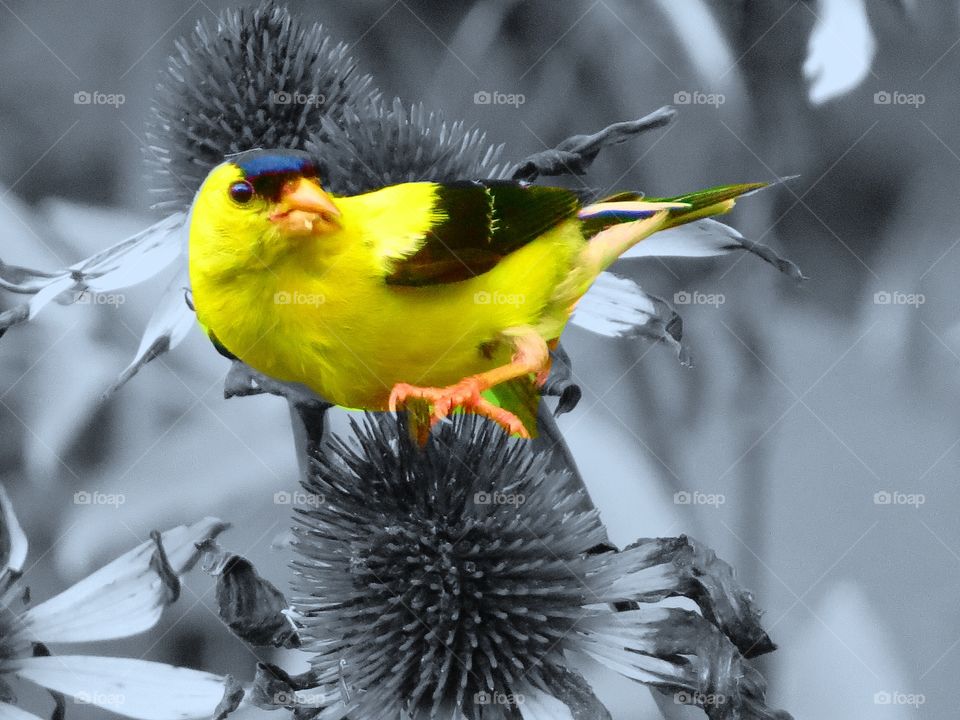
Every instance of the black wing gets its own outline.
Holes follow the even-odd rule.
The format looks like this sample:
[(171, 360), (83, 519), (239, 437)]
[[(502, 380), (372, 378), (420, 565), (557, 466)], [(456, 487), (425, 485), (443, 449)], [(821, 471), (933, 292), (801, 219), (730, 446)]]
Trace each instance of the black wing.
[(491, 269), (504, 257), (532, 241), (561, 222), (574, 216), (581, 205), (576, 193), (566, 189), (540, 186), (514, 181), (485, 180), (456, 182), (438, 185), (436, 207), (444, 216), (427, 234), (417, 251), (395, 262), (386, 282), (392, 285), (418, 286), (449, 283), (470, 279)]

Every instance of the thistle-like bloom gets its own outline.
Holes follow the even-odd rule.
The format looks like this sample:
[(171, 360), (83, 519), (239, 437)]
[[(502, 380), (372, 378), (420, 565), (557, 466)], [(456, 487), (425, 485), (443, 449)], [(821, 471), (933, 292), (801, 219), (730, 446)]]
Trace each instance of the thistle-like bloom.
[(359, 72), (344, 43), (335, 43), (320, 25), (303, 26), (279, 3), (269, 0), (253, 8), (228, 11), (212, 27), (202, 20), (191, 35), (177, 43), (177, 53), (170, 58), (154, 100), (154, 117), (146, 134), (151, 143), (145, 161), (154, 168), (161, 207), (185, 210), (208, 172), (227, 155), (257, 147), (301, 149), (325, 119), (339, 125), (347, 114), (353, 116), (380, 97), (370, 76)]
[(0, 719), (39, 720), (37, 715), (16, 706), (15, 681), (27, 680), (50, 690), (62, 714), (65, 695), (78, 703), (91, 704), (135, 719), (158, 720), (211, 717), (217, 712), (225, 713), (238, 704), (243, 693), (232, 680), (208, 673), (140, 659), (73, 655), (50, 655), (46, 643), (74, 643), (107, 640), (131, 636), (155, 626), (164, 608), (179, 594), (179, 576), (191, 568), (200, 556), (195, 545), (214, 538), (226, 525), (211, 517), (192, 525), (175, 527), (128, 552), (61, 593), (37, 605), (26, 607), (27, 593), (21, 581), (28, 543), (4, 491), (0, 486)]
[[(606, 538), (596, 510), (589, 510), (580, 487), (566, 473), (545, 471), (546, 459), (482, 421), (463, 416), (438, 428), (422, 451), (410, 440), (402, 420), (369, 417), (363, 427), (355, 426), (356, 445), (336, 439), (316, 460), (306, 488), (318, 501), (300, 512), (295, 609), (304, 650), (313, 652), (313, 688), (301, 688), (285, 702), (319, 718), (399, 718), (404, 711), (414, 718), (551, 718), (610, 717), (570, 661), (587, 656), (628, 677), (672, 694), (677, 701), (701, 706), (711, 718), (788, 718), (764, 704), (764, 680), (744, 658), (774, 649), (761, 628), (749, 594), (735, 585), (730, 568), (687, 538), (641, 540), (621, 552), (595, 550)], [(680, 594), (696, 600), (702, 613), (661, 605), (662, 599)]]

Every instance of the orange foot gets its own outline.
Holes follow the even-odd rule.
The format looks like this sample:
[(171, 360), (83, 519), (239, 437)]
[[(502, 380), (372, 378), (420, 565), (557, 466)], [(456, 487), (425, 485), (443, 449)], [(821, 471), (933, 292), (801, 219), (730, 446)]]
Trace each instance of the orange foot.
[(392, 413), (411, 400), (421, 400), (431, 404), (430, 423), (431, 427), (446, 417), (457, 407), (482, 416), (494, 421), (510, 434), (516, 434), (526, 439), (531, 437), (520, 419), (512, 413), (491, 403), (480, 394), (487, 386), (477, 377), (468, 377), (455, 384), (441, 388), (416, 386), (405, 383), (397, 383), (393, 388), (389, 397), (388, 408)]

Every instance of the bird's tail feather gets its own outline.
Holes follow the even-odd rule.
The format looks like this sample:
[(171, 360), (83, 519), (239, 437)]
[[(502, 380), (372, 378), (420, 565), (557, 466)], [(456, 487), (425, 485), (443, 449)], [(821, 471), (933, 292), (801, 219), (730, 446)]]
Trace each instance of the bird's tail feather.
[(604, 270), (626, 251), (655, 232), (703, 218), (726, 213), (734, 206), (736, 199), (765, 187), (767, 183), (747, 183), (714, 187), (670, 198), (646, 198), (639, 193), (625, 192), (608, 197), (581, 209), (579, 215), (585, 235), (590, 238), (588, 253), (595, 264), (597, 272)]

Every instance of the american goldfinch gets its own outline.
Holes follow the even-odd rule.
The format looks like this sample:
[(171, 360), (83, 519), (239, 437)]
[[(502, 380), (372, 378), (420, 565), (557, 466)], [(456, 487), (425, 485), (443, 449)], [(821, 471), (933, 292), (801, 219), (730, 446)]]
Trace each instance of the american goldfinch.
[(665, 200), (625, 192), (585, 206), (572, 190), (513, 181), (409, 182), (354, 196), (335, 197), (325, 192), (311, 156), (292, 150), (251, 150), (230, 157), (210, 172), (194, 199), (189, 227), (189, 267), (193, 302), (199, 321), (215, 345), (261, 372), (283, 381), (302, 383), (332, 403), (351, 409), (394, 410), (413, 402), (428, 409), (431, 425), (458, 409), (488, 417), (509, 432), (526, 438), (534, 434), (539, 387), (550, 372), (550, 355), (576, 305), (600, 273), (634, 245), (659, 230), (730, 210), (737, 197), (763, 184), (726, 185)]

